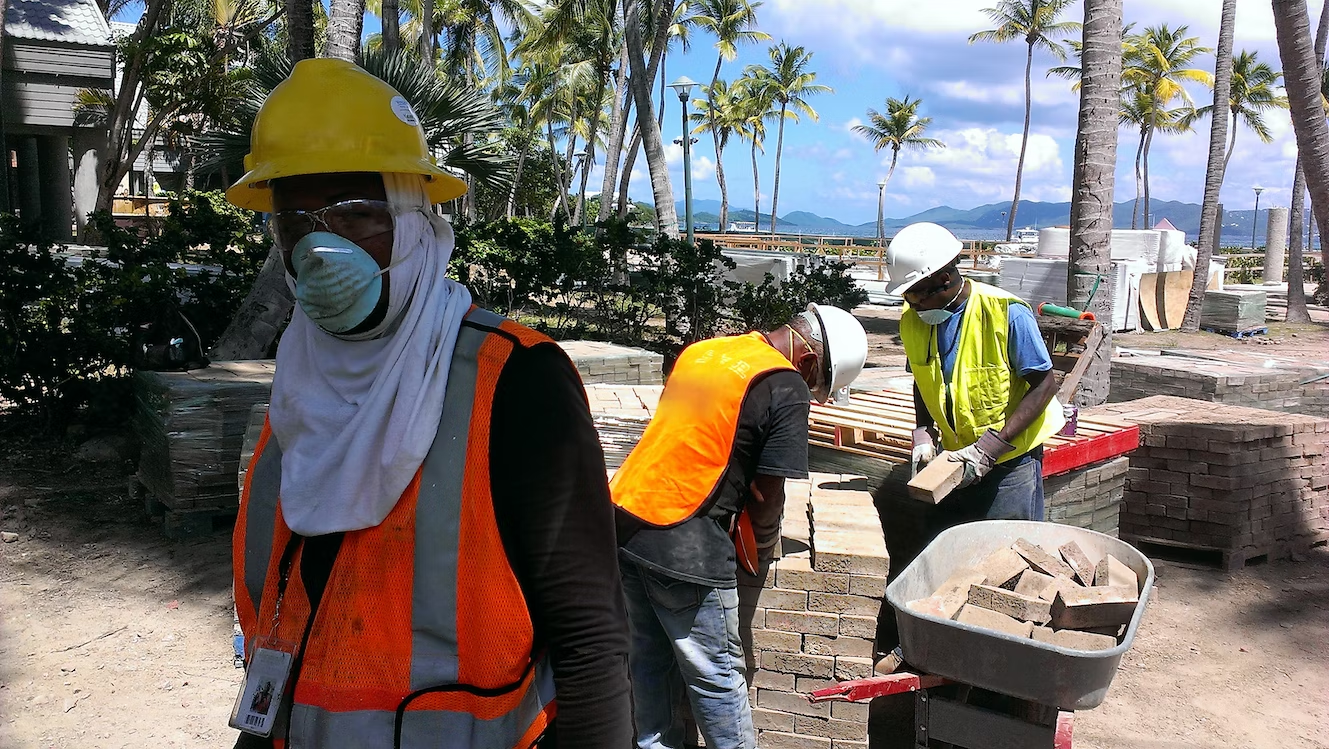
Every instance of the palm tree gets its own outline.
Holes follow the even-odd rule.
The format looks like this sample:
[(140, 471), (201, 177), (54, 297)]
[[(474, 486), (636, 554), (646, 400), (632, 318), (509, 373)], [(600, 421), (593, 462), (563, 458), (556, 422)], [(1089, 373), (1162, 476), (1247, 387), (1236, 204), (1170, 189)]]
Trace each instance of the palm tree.
[[(1110, 274), (1116, 158), (1119, 132), (1112, 119), (1119, 112), (1123, 49), (1121, 44), (1123, 0), (1085, 0), (1081, 50), (1082, 76), (1080, 90), (1079, 121), (1074, 156), (1070, 247), (1068, 261), (1067, 298), (1072, 308), (1086, 309), (1097, 278)], [(1077, 405), (1096, 405), (1105, 401), (1108, 395), (1111, 343), (1109, 337), (1091, 363), (1076, 395)], [(1109, 319), (1112, 301), (1110, 292), (1094, 295), (1092, 311), (1100, 319)]]
[(853, 130), (871, 141), (876, 152), (887, 148), (891, 149), (891, 163), (882, 188), (883, 193), (895, 170), (901, 150), (924, 150), (932, 148), (945, 148), (941, 141), (923, 136), (933, 118), (917, 116), (922, 99), (911, 99), (907, 94), (903, 99), (887, 98), (885, 114), (869, 107), (867, 111), (870, 124), (855, 125)]
[[(1322, 230), (1329, 225), (1329, 125), (1326, 121), (1322, 87), (1324, 80), (1323, 64), (1317, 58), (1310, 32), (1308, 9), (1302, 0), (1273, 0), (1276, 33), (1284, 75), (1284, 81), (1301, 163), (1304, 171), (1315, 221)], [(1322, 238), (1322, 262), (1329, 263), (1329, 250)], [(1327, 284), (1321, 283), (1321, 292)]]
[(1141, 202), (1147, 193), (1147, 159), (1153, 133), (1178, 134), (1192, 131), (1193, 109), (1187, 106), (1157, 110), (1156, 102), (1138, 87), (1128, 86), (1122, 90), (1119, 117), (1119, 125), (1135, 127), (1138, 131), (1139, 139), (1134, 164), (1136, 194), (1132, 218), (1132, 229), (1138, 229), (1141, 217), (1147, 224), (1149, 216), (1147, 207), (1141, 216)]
[[(642, 33), (645, 0), (622, 0), (624, 24), (630, 68), (630, 83), (637, 112), (637, 122), (647, 160), (655, 203), (657, 227), (661, 233), (674, 238), (679, 233), (675, 206), (662, 139), (651, 101), (651, 91), (655, 69), (646, 60), (646, 48)], [(657, 0), (657, 10), (663, 17), (672, 18), (674, 0)], [(657, 45), (652, 54), (662, 51), (663, 45)]]
[(1031, 120), (1032, 101), (1031, 82), (1033, 54), (1036, 47), (1042, 47), (1059, 60), (1065, 60), (1065, 50), (1053, 39), (1078, 29), (1079, 25), (1073, 22), (1060, 22), (1056, 20), (1072, 0), (999, 0), (996, 7), (983, 10), (997, 27), (976, 33), (969, 37), (969, 42), (988, 41), (1000, 43), (1021, 39), (1028, 45), (1025, 74), (1025, 113), (1020, 155), (1018, 162), (1012, 207), (1009, 212), (1006, 238), (1009, 242), (1012, 236), (1018, 207)]
[[(1290, 213), (1291, 230), (1289, 240), (1288, 303), (1285, 322), (1305, 323), (1311, 321), (1306, 304), (1303, 258), (1305, 251), (1312, 247), (1313, 239), (1306, 236), (1303, 229), (1306, 225), (1305, 206), (1306, 181), (1300, 158), (1296, 162)], [(1315, 52), (1317, 61), (1324, 68), (1326, 45), (1329, 40), (1329, 0), (1325, 0), (1325, 6), (1320, 13), (1319, 24), (1315, 39)], [(1322, 74), (1321, 92), (1325, 97), (1327, 110), (1329, 107), (1329, 69)], [(1321, 284), (1318, 292), (1326, 291), (1325, 285)], [(1316, 294), (1323, 299), (1324, 294)], [(1309, 224), (1314, 227), (1313, 219)]]
[[(751, 28), (757, 24), (756, 9), (763, 3), (746, 0), (697, 0), (698, 13), (690, 18), (697, 27), (708, 31), (716, 37), (717, 60), (710, 85), (706, 88), (708, 105), (711, 110), (718, 112), (724, 111), (715, 98), (722, 91), (728, 93), (728, 86), (722, 89), (719, 85), (721, 68), (724, 61), (735, 59), (740, 44), (769, 40), (769, 34)], [(728, 224), (728, 208), (727, 189), (721, 156), (723, 146), (718, 128), (714, 119), (709, 127), (716, 153), (716, 177), (721, 191), (721, 207), (719, 219), (720, 233), (726, 233)]]
[[(706, 99), (694, 99), (692, 103), (695, 110), (689, 118), (698, 125), (691, 132), (697, 134), (707, 129), (716, 136), (716, 174), (723, 174), (723, 153), (731, 136), (745, 127), (747, 118), (742, 106), (740, 86), (732, 86), (722, 79), (717, 79), (713, 85), (702, 87)], [(721, 195), (720, 232), (725, 233), (728, 223), (728, 206), (727, 193), (724, 180), (720, 178)]]
[(815, 95), (834, 92), (831, 87), (815, 83), (817, 74), (809, 69), (813, 54), (801, 46), (791, 47), (784, 41), (768, 49), (771, 62), (770, 67), (756, 65), (747, 67), (747, 74), (758, 79), (763, 87), (767, 87), (773, 99), (780, 103), (775, 170), (771, 217), (771, 234), (776, 232), (784, 127), (787, 119), (798, 121), (801, 113), (816, 122), (818, 115), (805, 99)]
[[(1192, 82), (1212, 87), (1213, 75), (1201, 69), (1186, 67), (1199, 55), (1207, 53), (1212, 49), (1200, 45), (1197, 37), (1186, 37), (1188, 27), (1183, 25), (1171, 30), (1166, 23), (1156, 27), (1149, 27), (1132, 39), (1128, 55), (1123, 65), (1123, 80), (1134, 87), (1145, 99), (1147, 121), (1143, 149), (1143, 177), (1144, 217), (1147, 224), (1150, 219), (1149, 155), (1151, 150), (1153, 135), (1162, 128), (1162, 122), (1171, 103), (1180, 100), (1188, 112), (1194, 109), (1194, 103), (1183, 82)], [(1182, 123), (1184, 130), (1189, 128), (1189, 121)]]
[[(1236, 9), (1236, 0), (1223, 0), (1215, 68), (1213, 105), (1205, 108), (1212, 113), (1222, 102), (1228, 102), (1232, 113), (1232, 139), (1224, 156), (1224, 141), (1229, 123), (1227, 117), (1214, 117), (1211, 123), (1210, 139), (1197, 259), (1187, 306), (1181, 325), (1182, 331), (1193, 332), (1198, 330), (1207, 285), (1208, 269), (1216, 232), (1221, 233), (1217, 218), (1218, 203), (1225, 174), (1235, 140), (1236, 118), (1240, 108), (1238, 88), (1235, 84), (1238, 73), (1232, 54)], [(1262, 134), (1263, 123), (1255, 112), (1256, 132)], [(1248, 73), (1254, 55), (1245, 64)]]
[(763, 85), (761, 80), (750, 75), (745, 75), (734, 85), (739, 93), (739, 106), (743, 114), (743, 126), (737, 131), (740, 136), (750, 142), (753, 173), (754, 197), (754, 230), (760, 223), (760, 184), (757, 154), (760, 149), (764, 154), (764, 139), (766, 135), (766, 124), (777, 116), (774, 107), (775, 98), (768, 86)]
[[(1258, 60), (1258, 53), (1244, 50), (1233, 58), (1227, 75), (1230, 80), (1230, 103), (1229, 108), (1231, 124), (1224, 162), (1225, 171), (1234, 150), (1238, 122), (1244, 123), (1265, 144), (1272, 142), (1273, 136), (1264, 119), (1264, 113), (1270, 110), (1287, 108), (1287, 98), (1279, 92), (1281, 75), (1269, 65)], [(1214, 105), (1207, 105), (1196, 110), (1196, 116), (1210, 116)], [(1217, 88), (1217, 73), (1214, 81)]]

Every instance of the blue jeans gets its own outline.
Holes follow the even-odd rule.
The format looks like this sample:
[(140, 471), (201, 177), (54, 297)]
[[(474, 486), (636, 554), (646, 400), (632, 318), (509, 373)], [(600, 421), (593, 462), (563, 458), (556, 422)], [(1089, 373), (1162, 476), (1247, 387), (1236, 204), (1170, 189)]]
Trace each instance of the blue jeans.
[(683, 692), (688, 697), (694, 719), (709, 749), (755, 749), (755, 738), (744, 671), (743, 652), (738, 630), (738, 589), (722, 589), (676, 580), (650, 571), (626, 559), (620, 560), (632, 637), (630, 668), (633, 686), (636, 745), (639, 749), (682, 749), (683, 725), (672, 709)]

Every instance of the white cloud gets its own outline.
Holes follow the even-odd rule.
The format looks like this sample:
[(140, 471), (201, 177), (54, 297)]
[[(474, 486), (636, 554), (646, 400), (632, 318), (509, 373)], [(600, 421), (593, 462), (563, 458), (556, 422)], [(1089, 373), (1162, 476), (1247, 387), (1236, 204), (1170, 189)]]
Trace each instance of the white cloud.
[(924, 166), (909, 166), (900, 170), (902, 173), (902, 185), (907, 188), (914, 188), (931, 187), (936, 184), (936, 174), (932, 168)]
[[(1006, 133), (993, 128), (979, 128), (975, 127), (956, 131), (938, 131), (934, 136), (947, 144), (946, 148), (926, 151), (915, 157), (925, 163), (977, 174), (1010, 174), (1012, 179), (1019, 158), (1021, 133)], [(1040, 133), (1030, 133), (1024, 168), (1026, 176), (1046, 172), (1060, 172), (1063, 168), (1058, 145), (1054, 139)]]
[(951, 32), (967, 32), (986, 27), (987, 19), (981, 9), (992, 6), (991, 0), (947, 0), (944, 12), (935, 5), (914, 0), (820, 0), (816, 3), (805, 0), (770, 0), (766, 13), (778, 13), (782, 22), (791, 26), (839, 27), (847, 31), (882, 28), (889, 28), (896, 31)]

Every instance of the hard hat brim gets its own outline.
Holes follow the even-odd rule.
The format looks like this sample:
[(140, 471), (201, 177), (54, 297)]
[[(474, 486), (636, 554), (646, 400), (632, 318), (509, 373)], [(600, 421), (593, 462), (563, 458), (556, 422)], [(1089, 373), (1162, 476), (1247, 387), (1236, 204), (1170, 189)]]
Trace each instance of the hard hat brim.
[(955, 262), (960, 256), (959, 252), (955, 256), (945, 262), (938, 265), (927, 272), (892, 285), (887, 285), (886, 294), (892, 296), (901, 296), (920, 282)]
[[(226, 191), (227, 200), (238, 207), (265, 213), (273, 212), (270, 181), (274, 179), (315, 174), (329, 173), (326, 158), (303, 156), (265, 164), (249, 171)], [(425, 188), (431, 204), (444, 203), (465, 194), (468, 190), (466, 183), (427, 160), (404, 158), (394, 160), (377, 157), (366, 157), (363, 165), (357, 165), (354, 158), (342, 158), (335, 173), (363, 172), (417, 174), (427, 177)]]

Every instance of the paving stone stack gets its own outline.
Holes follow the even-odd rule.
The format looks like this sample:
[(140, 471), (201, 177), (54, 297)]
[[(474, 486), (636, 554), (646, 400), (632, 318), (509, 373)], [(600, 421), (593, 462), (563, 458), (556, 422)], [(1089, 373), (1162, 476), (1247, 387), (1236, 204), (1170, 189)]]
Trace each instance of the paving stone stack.
[(618, 469), (639, 441), (655, 412), (663, 387), (659, 385), (589, 385), (585, 387), (589, 404), (605, 457), (606, 466), (611, 470)]
[(1133, 356), (1113, 358), (1109, 402), (1126, 402), (1159, 395), (1177, 396), (1219, 403), (1295, 413), (1329, 416), (1329, 381), (1303, 382), (1315, 374), (1306, 368), (1289, 366), (1268, 367), (1256, 362), (1204, 360), (1179, 356)]
[(663, 359), (661, 355), (648, 350), (595, 341), (564, 341), (559, 344), (573, 361), (584, 384), (635, 384), (657, 385), (663, 383)]
[(1044, 479), (1045, 520), (1092, 530), (1115, 537), (1119, 535), (1119, 516), (1125, 491), (1129, 459), (1122, 456), (1088, 466), (1084, 468)]
[(1251, 290), (1206, 291), (1203, 304), (1200, 324), (1202, 328), (1231, 333), (1248, 331), (1266, 327), (1266, 315), (1267, 295), (1265, 291)]
[(868, 705), (847, 703), (809, 704), (805, 694), (838, 681), (868, 677), (872, 672), (875, 633), (890, 564), (868, 484), (862, 477), (833, 474), (813, 474), (810, 481), (787, 481), (782, 554), (753, 577), (740, 571), (740, 629), (747, 661), (754, 722), (760, 749), (866, 749)]
[(237, 476), (244, 437), (253, 406), (269, 399), (274, 368), (272, 360), (212, 363), (206, 368), (182, 372), (138, 371), (135, 375), (136, 414), (134, 427), (142, 445), (137, 478), (168, 511), (232, 510), (238, 506)]
[(1141, 426), (1141, 447), (1131, 454), (1121, 515), (1121, 536), (1127, 540), (1220, 551), (1226, 568), (1238, 567), (1251, 557), (1279, 558), (1329, 540), (1329, 420), (1175, 397), (1157, 396), (1127, 403), (1112, 404), (1092, 409), (1090, 413), (1104, 412)]

